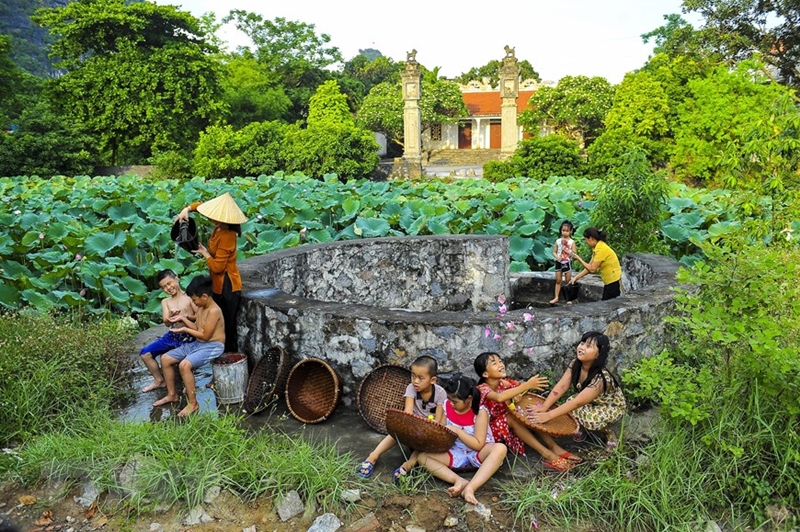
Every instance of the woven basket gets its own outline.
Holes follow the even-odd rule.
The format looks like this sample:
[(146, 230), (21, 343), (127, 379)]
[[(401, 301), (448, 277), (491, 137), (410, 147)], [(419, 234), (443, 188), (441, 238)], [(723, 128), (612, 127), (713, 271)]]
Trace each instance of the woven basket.
[(265, 409), (277, 396), (282, 390), (289, 370), (287, 354), (280, 346), (273, 346), (266, 351), (256, 364), (251, 374), (248, 384), (243, 407), (244, 412), (252, 415)]
[(455, 443), (457, 436), (452, 430), (434, 421), (412, 415), (398, 409), (391, 408), (386, 411), (386, 425), (388, 433), (401, 443), (417, 451), (435, 453), (447, 452)]
[(387, 434), (386, 423), (386, 412), (388, 408), (403, 409), (404, 405), (404, 393), (410, 381), (411, 373), (409, 369), (397, 365), (387, 364), (378, 367), (368, 374), (360, 383), (357, 395), (357, 407), (360, 414), (367, 424), (374, 430), (382, 434)]
[(508, 412), (529, 428), (555, 436), (567, 436), (577, 434), (579, 427), (578, 422), (569, 414), (565, 414), (557, 417), (543, 424), (535, 423), (529, 419), (528, 414), (534, 413), (531, 407), (535, 404), (540, 404), (544, 402), (545, 398), (532, 393), (527, 393), (516, 397), (513, 402), (514, 408), (508, 408)]
[(307, 358), (297, 363), (290, 372), (286, 381), (285, 392), (287, 406), (291, 414), (299, 421), (309, 424), (318, 423), (327, 419), (334, 411), (339, 401), (342, 391), (342, 382), (336, 371), (325, 361), (315, 358)]

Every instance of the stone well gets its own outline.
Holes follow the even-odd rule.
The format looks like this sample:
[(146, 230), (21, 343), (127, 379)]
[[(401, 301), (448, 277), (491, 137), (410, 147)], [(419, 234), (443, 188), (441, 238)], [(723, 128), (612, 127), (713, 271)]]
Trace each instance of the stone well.
[(588, 330), (603, 330), (612, 340), (610, 367), (621, 371), (640, 358), (658, 354), (666, 343), (664, 318), (674, 307), (673, 287), (679, 263), (658, 255), (636, 254), (623, 257), (623, 297), (608, 301), (599, 301), (603, 286), (596, 274), (583, 278), (580, 298), (573, 306), (547, 306), (553, 290), (553, 272), (508, 273), (508, 241), (506, 237), (452, 235), (366, 239), (307, 245), (250, 258), (240, 263), (244, 287), (238, 322), (240, 346), (254, 364), (270, 346), (280, 345), (296, 360), (316, 356), (329, 362), (343, 379), (345, 402), (352, 401), (362, 378), (378, 365), (393, 363), (408, 366), (419, 355), (429, 355), (438, 360), (440, 372), (460, 371), (473, 376), (472, 360), (483, 351), (500, 352), (512, 377), (523, 378), (542, 371), (563, 372), (581, 335)]

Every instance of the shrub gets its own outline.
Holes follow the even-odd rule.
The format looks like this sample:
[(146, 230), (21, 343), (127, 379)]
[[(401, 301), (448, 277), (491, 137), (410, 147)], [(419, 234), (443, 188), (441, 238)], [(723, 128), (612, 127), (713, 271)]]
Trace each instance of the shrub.
[(514, 168), (510, 162), (506, 161), (489, 161), (483, 165), (483, 177), (488, 181), (494, 183), (502, 182), (508, 179), (515, 177)]
[(521, 141), (515, 153), (509, 160), (514, 175), (520, 175), (532, 178), (543, 180), (553, 176), (581, 176), (584, 172), (584, 163), (580, 153), (580, 147), (576, 141), (569, 140), (559, 135), (550, 135), (542, 137), (534, 137)]
[(668, 183), (661, 174), (653, 172), (645, 154), (642, 150), (635, 149), (624, 155), (622, 166), (612, 171), (606, 180), (601, 183), (596, 206), (592, 215), (592, 224), (608, 233), (609, 241), (619, 255), (634, 252), (666, 253), (667, 249), (661, 240), (660, 229), (661, 216), (667, 199)]
[(287, 134), (286, 151), (286, 171), (291, 172), (299, 172), (320, 179), (326, 174), (337, 174), (342, 181), (369, 177), (379, 162), (378, 146), (373, 133), (351, 124), (328, 125), (324, 127), (301, 129), (290, 129)]
[(129, 318), (80, 323), (77, 318), (64, 314), (58, 315), (42, 314), (32, 311), (14, 314), (6, 312), (0, 320), (0, 405), (0, 445), (23, 441), (34, 435), (60, 427), (68, 426), (83, 410), (102, 411), (125, 394), (120, 382), (126, 376), (130, 361), (129, 355), (137, 323)]
[(270, 175), (286, 167), (282, 154), (284, 150), (286, 125), (280, 122), (255, 122), (235, 131), (231, 125), (212, 126), (202, 132), (194, 156), (192, 170), (194, 174), (210, 178), (231, 178), (239, 176), (259, 175), (263, 174)]

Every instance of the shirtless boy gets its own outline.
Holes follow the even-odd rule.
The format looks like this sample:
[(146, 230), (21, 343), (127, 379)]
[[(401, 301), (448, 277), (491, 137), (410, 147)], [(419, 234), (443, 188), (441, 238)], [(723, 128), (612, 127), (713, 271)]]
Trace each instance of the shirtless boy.
[(161, 300), (162, 316), (162, 321), (170, 330), (165, 334), (143, 348), (140, 353), (141, 360), (153, 376), (153, 382), (143, 388), (141, 392), (148, 392), (165, 386), (165, 381), (156, 358), (184, 343), (196, 341), (194, 337), (185, 333), (177, 333), (172, 330), (181, 325), (170, 321), (170, 317), (181, 315), (191, 320), (195, 319), (196, 310), (190, 297), (182, 290), (178, 276), (171, 269), (166, 269), (159, 272), (156, 277), (156, 281), (163, 292), (171, 296)]
[(188, 285), (186, 292), (198, 310), (194, 322), (185, 316), (177, 315), (169, 318), (172, 323), (180, 323), (184, 325), (172, 330), (177, 333), (188, 333), (198, 341), (184, 344), (162, 355), (162, 369), (167, 389), (167, 393), (165, 397), (153, 403), (153, 406), (161, 406), (180, 400), (176, 390), (174, 365), (177, 365), (186, 390), (188, 405), (178, 413), (179, 418), (187, 416), (200, 409), (196, 397), (196, 386), (193, 370), (202, 366), (223, 354), (225, 338), (224, 319), (219, 307), (212, 298), (212, 282), (209, 276), (196, 276)]

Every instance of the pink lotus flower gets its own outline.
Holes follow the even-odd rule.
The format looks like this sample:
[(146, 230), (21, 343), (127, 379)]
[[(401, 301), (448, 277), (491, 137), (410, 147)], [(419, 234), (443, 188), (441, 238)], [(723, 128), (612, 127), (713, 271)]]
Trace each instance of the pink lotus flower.
[(85, 298), (87, 291), (85, 288), (80, 291), (80, 296)]
[(75, 259), (76, 261), (80, 261), (82, 258), (81, 253), (80, 255), (79, 253), (75, 255)]
[(493, 338), (493, 339), (497, 340), (502, 338), (501, 335), (497, 334), (495, 334)]
[(514, 329), (515, 325), (515, 323), (513, 322), (508, 322), (506, 325), (508, 329)]
[(506, 302), (505, 296), (501, 295), (497, 298), (498, 303), (499, 303), (502, 305), (504, 305)]
[(523, 316), (523, 318), (525, 322), (529, 322), (533, 320), (534, 318), (534, 316), (532, 314), (528, 313), (524, 313)]
[(507, 312), (507, 308), (506, 305), (501, 305), (498, 309), (498, 311), (502, 314), (506, 313)]
[(485, 339), (486, 338), (488, 338), (491, 333), (491, 332), (490, 328), (487, 327), (484, 332)]
[(507, 346), (511, 346), (515, 343), (514, 342), (510, 340), (507, 342)]
[(45, 235), (43, 233), (39, 233), (39, 239), (43, 239)]

